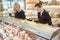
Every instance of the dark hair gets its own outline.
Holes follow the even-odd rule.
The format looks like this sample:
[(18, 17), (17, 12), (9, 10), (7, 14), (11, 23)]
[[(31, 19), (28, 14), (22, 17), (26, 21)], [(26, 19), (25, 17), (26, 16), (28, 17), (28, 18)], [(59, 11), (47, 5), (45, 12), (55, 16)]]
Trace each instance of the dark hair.
[(41, 0), (40, 2), (35, 4), (35, 7), (38, 7), (36, 6), (41, 7), (43, 2)]

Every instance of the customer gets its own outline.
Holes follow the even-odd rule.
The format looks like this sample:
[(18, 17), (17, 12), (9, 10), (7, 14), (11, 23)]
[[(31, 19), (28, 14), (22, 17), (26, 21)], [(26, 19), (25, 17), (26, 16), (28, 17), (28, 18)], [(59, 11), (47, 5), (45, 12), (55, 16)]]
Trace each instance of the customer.
[(18, 3), (15, 3), (14, 6), (14, 10), (15, 18), (24, 19), (25, 19), (25, 12), (23, 11)]
[(44, 8), (43, 10), (43, 8), (41, 0), (39, 3), (35, 4), (36, 9), (38, 12), (38, 18), (40, 23), (42, 24), (46, 24), (51, 25), (52, 24), (50, 15), (49, 14)]

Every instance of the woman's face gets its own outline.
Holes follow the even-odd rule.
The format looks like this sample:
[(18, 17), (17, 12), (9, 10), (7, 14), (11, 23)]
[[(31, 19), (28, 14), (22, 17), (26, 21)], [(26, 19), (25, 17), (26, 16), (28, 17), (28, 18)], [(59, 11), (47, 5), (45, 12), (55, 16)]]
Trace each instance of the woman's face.
[(16, 11), (20, 10), (20, 6), (19, 5), (15, 5), (15, 9)]
[(41, 12), (41, 9), (43, 8), (37, 7), (36, 6), (36, 10), (39, 12)]

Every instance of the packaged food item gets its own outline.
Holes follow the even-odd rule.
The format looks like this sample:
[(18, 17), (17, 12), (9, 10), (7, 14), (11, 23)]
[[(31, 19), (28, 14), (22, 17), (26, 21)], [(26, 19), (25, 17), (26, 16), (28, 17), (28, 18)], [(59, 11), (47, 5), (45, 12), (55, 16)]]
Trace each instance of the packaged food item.
[(25, 40), (25, 31), (20, 32), (21, 36), (20, 34), (20, 39)]
[(25, 33), (25, 40), (28, 40), (28, 35), (29, 34)]
[(9, 39), (11, 38), (8, 37), (4, 38), (4, 40), (11, 40)]
[(13, 39), (13, 34), (11, 32), (9, 35), (10, 40), (11, 39)]
[(28, 37), (28, 40), (34, 40), (32, 38)]
[(3, 36), (0, 32), (0, 40), (4, 40), (3, 37)]
[(21, 39), (17, 36), (14, 36), (13, 40), (19, 40)]

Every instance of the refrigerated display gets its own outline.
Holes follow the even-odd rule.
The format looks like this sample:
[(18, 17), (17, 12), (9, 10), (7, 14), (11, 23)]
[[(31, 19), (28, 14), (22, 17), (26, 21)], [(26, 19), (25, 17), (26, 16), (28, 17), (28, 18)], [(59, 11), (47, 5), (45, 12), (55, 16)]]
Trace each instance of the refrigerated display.
[[(18, 26), (24, 30), (23, 32), (26, 31), (31, 38), (35, 40), (37, 40), (37, 39), (42, 39), (42, 40), (50, 40), (51, 37), (52, 37), (52, 39), (54, 38), (55, 39), (57, 40), (55, 37), (56, 37), (56, 35), (60, 34), (59, 32), (60, 30), (59, 30), (59, 27), (46, 26), (47, 25), (39, 24), (34, 22), (28, 21), (27, 20), (21, 20), (22, 19), (10, 18), (8, 17), (6, 18), (6, 17), (5, 18), (2, 18), (4, 20), (4, 22), (6, 22), (10, 24), (11, 23), (17, 26)], [(56, 32), (58, 33), (56, 34)], [(58, 37), (59, 37), (59, 36)], [(59, 38), (58, 39), (59, 39)]]

